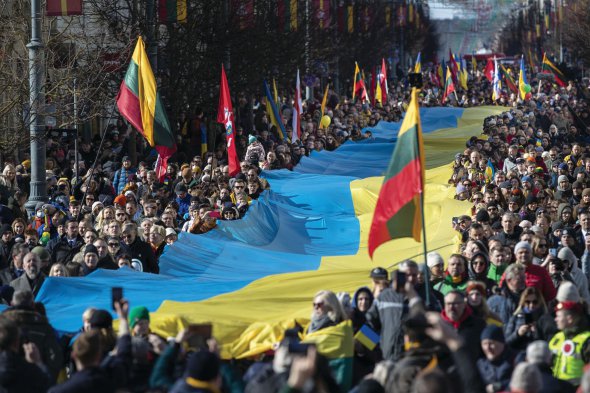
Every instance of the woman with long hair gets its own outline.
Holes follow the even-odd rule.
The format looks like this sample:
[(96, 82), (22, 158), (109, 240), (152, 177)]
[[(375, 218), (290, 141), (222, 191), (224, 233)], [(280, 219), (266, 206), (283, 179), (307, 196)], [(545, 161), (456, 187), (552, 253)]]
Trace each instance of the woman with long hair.
[(491, 324), (499, 326), (502, 326), (502, 322), (500, 317), (489, 309), (486, 299), (487, 297), (487, 291), (486, 284), (480, 281), (469, 281), (466, 288), (467, 299), (468, 305), (472, 308), (474, 315), (478, 316), (484, 320), (488, 325)]
[(539, 290), (535, 287), (527, 287), (522, 293), (517, 307), (515, 311), (505, 327), (505, 331), (506, 343), (516, 350), (525, 350), (528, 344), (536, 340), (540, 339), (538, 325), (537, 323), (541, 317), (548, 312), (547, 306), (543, 297)]
[(342, 306), (337, 297), (332, 291), (322, 290), (315, 294), (313, 301), (313, 309), (311, 317), (311, 323), (308, 329), (308, 334), (330, 326), (334, 326), (349, 318), (348, 317), (342, 307)]
[(2, 172), (2, 176), (0, 176), (0, 183), (8, 188), (11, 194), (12, 194), (19, 189), (16, 177), (16, 169), (14, 165), (10, 164), (6, 164)]

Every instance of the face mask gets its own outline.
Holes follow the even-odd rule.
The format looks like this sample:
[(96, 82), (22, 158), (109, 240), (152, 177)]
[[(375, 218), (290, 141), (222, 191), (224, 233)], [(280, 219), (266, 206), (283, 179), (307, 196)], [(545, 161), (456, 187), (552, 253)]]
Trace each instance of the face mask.
[(43, 213), (42, 211), (38, 211), (36, 214), (36, 215), (38, 218), (42, 218), (43, 217)]

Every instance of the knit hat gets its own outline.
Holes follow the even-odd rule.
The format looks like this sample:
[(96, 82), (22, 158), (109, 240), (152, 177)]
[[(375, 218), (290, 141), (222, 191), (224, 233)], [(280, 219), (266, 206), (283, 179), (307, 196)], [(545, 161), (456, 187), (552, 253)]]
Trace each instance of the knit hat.
[(249, 135), (248, 139), (248, 143), (251, 144), (257, 141), (257, 138), (255, 136), (251, 135)]
[(184, 192), (184, 193), (188, 192), (188, 189), (186, 185), (181, 182), (175, 186), (175, 193), (179, 194), (180, 193)]
[(88, 254), (92, 253), (98, 256), (98, 252), (97, 248), (93, 245), (92, 244), (88, 244), (84, 249), (84, 256), (86, 256)]
[(208, 351), (198, 351), (191, 354), (188, 359), (186, 369), (186, 375), (195, 379), (206, 382), (211, 381), (218, 377), (220, 370), (220, 361), (217, 355)]
[(580, 301), (580, 295), (578, 290), (576, 286), (572, 282), (568, 281), (563, 281), (559, 286), (557, 293), (556, 298), (559, 302), (576, 302), (576, 303)]
[(524, 176), (522, 179), (522, 183), (528, 182), (532, 183), (533, 181), (533, 179), (529, 176)]
[(97, 201), (93, 203), (91, 209), (93, 212), (97, 207), (101, 206), (99, 207), (104, 207), (103, 203), (99, 201)]
[(35, 254), (42, 260), (50, 259), (51, 257), (50, 253), (42, 246), (36, 246), (30, 251), (34, 254)]
[(89, 323), (92, 328), (102, 328), (107, 329), (112, 328), (113, 319), (110, 313), (106, 310), (98, 309), (93, 312), (89, 320)]
[(114, 204), (116, 204), (120, 206), (125, 207), (126, 203), (127, 203), (126, 198), (124, 195), (118, 195), (114, 200)]
[(437, 252), (429, 252), (427, 255), (427, 265), (430, 269), (431, 268), (438, 265), (444, 265), (444, 261), (441, 255)]
[(548, 347), (548, 342), (541, 340), (536, 340), (529, 344), (526, 350), (526, 361), (535, 364), (551, 365), (552, 354)]
[(503, 331), (501, 328), (495, 325), (488, 325), (482, 332), (480, 336), (480, 338), (482, 341), (486, 339), (497, 341), (503, 343), (505, 342), (505, 339)]
[(3, 236), (5, 233), (10, 232), (12, 233), (13, 232), (12, 227), (8, 224), (2, 224), (4, 225), (0, 226), (0, 236)]
[(377, 267), (373, 269), (372, 270), (370, 274), (370, 278), (384, 279), (387, 280), (388, 278), (388, 271), (385, 269), (381, 267)]
[(481, 209), (477, 212), (476, 217), (476, 221), (481, 222), (488, 222), (490, 221), (490, 217), (489, 214), (486, 209)]
[(526, 249), (530, 252), (532, 252), (532, 248), (530, 244), (528, 242), (524, 241), (521, 241), (515, 245), (514, 251), (515, 255), (521, 248), (525, 248)]
[(477, 290), (483, 297), (487, 297), (487, 293), (485, 285), (481, 282), (477, 281), (470, 281), (467, 286), (465, 292), (467, 294), (468, 294), (473, 290)]
[(132, 308), (129, 313), (129, 324), (131, 329), (133, 329), (137, 323), (141, 320), (145, 320), (150, 321), (150, 314), (147, 308), (143, 306), (138, 306), (133, 308)]
[(532, 193), (528, 195), (525, 200), (525, 205), (528, 205), (533, 203), (537, 203), (538, 201), (538, 200)]
[(560, 175), (558, 178), (558, 183), (560, 183), (564, 181), (568, 181), (569, 183), (569, 180), (567, 176), (565, 175)]
[(165, 232), (165, 236), (167, 237), (173, 235), (177, 235), (177, 232), (172, 228), (166, 228)]

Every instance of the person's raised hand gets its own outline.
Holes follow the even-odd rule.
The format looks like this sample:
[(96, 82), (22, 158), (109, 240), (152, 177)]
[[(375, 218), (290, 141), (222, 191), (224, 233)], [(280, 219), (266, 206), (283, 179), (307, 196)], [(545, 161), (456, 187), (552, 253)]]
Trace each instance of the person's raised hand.
[(426, 312), (426, 318), (431, 327), (425, 328), (425, 333), (433, 339), (438, 342), (444, 343), (448, 346), (450, 350), (455, 351), (462, 345), (462, 339), (451, 325), (442, 319), (441, 315), (439, 313), (431, 312)]
[(316, 361), (317, 355), (315, 346), (309, 346), (306, 356), (295, 356), (293, 359), (288, 380), (288, 386), (295, 389), (302, 389), (307, 381), (314, 376), (316, 369)]
[(26, 361), (30, 363), (39, 365), (43, 363), (42, 360), (38, 347), (34, 343), (30, 342), (28, 343), (24, 343), (23, 346), (24, 354)]

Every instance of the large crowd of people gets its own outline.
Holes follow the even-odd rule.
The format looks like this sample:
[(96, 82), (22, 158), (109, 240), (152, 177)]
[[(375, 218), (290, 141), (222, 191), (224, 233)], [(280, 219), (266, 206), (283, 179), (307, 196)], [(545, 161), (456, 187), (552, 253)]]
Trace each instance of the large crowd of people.
[[(320, 98), (305, 101), (301, 138), (292, 144), (291, 106), (286, 99), (281, 109), (288, 137), (282, 141), (259, 102), (240, 94), (236, 107), (236, 143), (241, 172), (231, 178), (222, 135), (209, 143), (213, 151), (196, 154), (205, 117), (181, 115), (177, 126), (179, 151), (170, 161), (165, 177), (158, 178), (153, 168), (154, 157), (145, 145), (122, 120), (92, 141), (81, 140), (78, 158), (68, 141), (47, 139), (47, 178), (50, 201), (37, 205), (31, 218), (24, 208), (29, 191), (30, 161), (7, 157), (0, 181), (0, 302), (8, 307), (0, 316), (0, 390), (10, 392), (113, 392), (117, 391), (224, 392), (445, 392), (590, 392), (590, 373), (584, 372), (590, 360), (590, 123), (589, 88), (574, 78), (565, 88), (545, 80), (531, 99), (523, 101), (506, 89), (499, 102), (507, 108), (503, 114), (484, 119), (481, 136), (472, 137), (454, 158), (449, 184), (456, 190), (456, 198), (472, 205), (469, 214), (455, 217), (449, 225), (456, 233), (457, 250), (447, 260), (433, 251), (422, 261), (405, 260), (392, 271), (379, 267), (368, 272), (367, 285), (350, 294), (324, 290), (314, 296), (310, 325), (287, 333), (271, 352), (261, 358), (238, 362), (220, 361), (216, 340), (206, 339), (189, 327), (173, 338), (161, 337), (151, 331), (148, 309), (117, 298), (113, 305), (120, 322), (115, 332), (110, 311), (90, 308), (80, 317), (82, 329), (74, 335), (57, 335), (36, 297), (46, 277), (80, 277), (101, 269), (130, 269), (157, 274), (164, 246), (173, 244), (181, 231), (202, 235), (216, 227), (218, 220), (238, 220), (247, 213), (249, 205), (271, 186), (261, 171), (292, 168), (313, 151), (334, 150), (343, 143), (372, 137), (364, 128), (385, 121), (400, 121), (410, 98), (406, 81), (390, 81), (389, 102), (379, 107), (330, 94), (326, 113), (332, 119), (328, 128), (320, 127)], [(356, 336), (351, 371), (335, 376), (326, 358), (315, 347), (299, 344), (299, 337), (349, 321)], [(469, 87), (445, 105), (468, 107), (490, 104), (491, 86), (481, 69), (470, 74)], [(440, 106), (442, 93), (425, 71), (420, 105)], [(379, 337), (375, 346), (360, 338), (359, 332)], [(131, 157), (140, 157), (136, 166)]]

